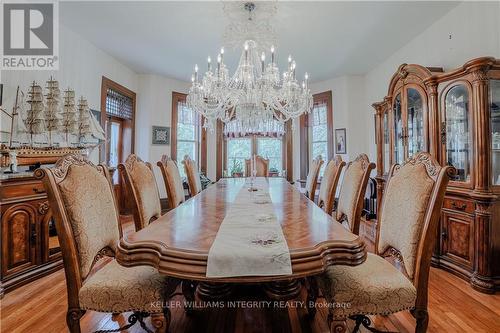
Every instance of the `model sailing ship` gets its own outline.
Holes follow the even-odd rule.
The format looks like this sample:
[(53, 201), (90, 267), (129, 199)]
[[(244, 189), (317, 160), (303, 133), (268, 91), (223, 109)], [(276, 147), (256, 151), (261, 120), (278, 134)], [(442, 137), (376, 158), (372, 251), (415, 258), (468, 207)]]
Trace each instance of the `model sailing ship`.
[[(52, 163), (62, 156), (72, 153), (88, 154), (90, 150), (95, 148), (105, 141), (105, 132), (92, 114), (86, 100), (81, 96), (77, 109), (75, 105), (75, 91), (68, 89), (64, 91), (63, 98), (61, 106), (61, 94), (58, 82), (51, 77), (47, 83), (46, 89), (47, 93), (44, 97), (42, 87), (34, 82), (29, 88), (26, 101), (28, 108), (24, 111), (23, 93), (17, 88), (16, 100), (11, 117), (11, 126), (9, 146), (1, 148), (0, 153), (17, 156), (19, 165), (30, 164), (34, 161), (38, 163)], [(28, 136), (28, 140), (22, 141), (22, 137)]]

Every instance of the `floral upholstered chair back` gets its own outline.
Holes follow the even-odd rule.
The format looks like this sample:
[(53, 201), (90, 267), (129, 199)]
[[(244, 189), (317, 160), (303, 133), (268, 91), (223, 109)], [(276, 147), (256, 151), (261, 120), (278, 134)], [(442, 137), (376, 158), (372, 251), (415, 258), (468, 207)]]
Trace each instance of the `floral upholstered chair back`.
[(119, 164), (118, 168), (124, 180), (126, 188), (126, 193), (132, 197), (134, 209), (133, 213), (136, 232), (146, 226), (152, 221), (161, 216), (161, 207), (158, 189), (153, 171), (150, 163), (144, 162), (134, 154), (130, 154), (124, 163)]
[(370, 162), (366, 154), (360, 154), (356, 159), (348, 164), (345, 171), (339, 196), (337, 210), (336, 208), (335, 216), (336, 220), (341, 223), (352, 232), (359, 235), (359, 227), (365, 192), (370, 174), (371, 170), (375, 169), (375, 164)]
[(189, 157), (189, 155), (185, 155), (182, 163), (183, 163), (188, 182), (190, 196), (194, 196), (202, 191), (202, 186), (200, 176), (196, 162)]
[(321, 156), (321, 154), (314, 159), (312, 161), (309, 167), (309, 170), (306, 181), (305, 190), (306, 190), (305, 194), (310, 200), (314, 201), (318, 178), (321, 167), (324, 162)]
[(175, 208), (185, 201), (184, 187), (182, 181), (177, 164), (171, 159), (167, 155), (163, 155), (160, 161), (157, 162), (162, 174), (166, 188), (169, 205), (171, 209)]
[[(255, 163), (256, 177), (268, 177), (269, 173), (269, 160), (262, 157), (256, 154), (255, 159)], [(251, 177), (251, 159), (246, 159), (245, 162), (245, 176), (247, 177)]]
[(401, 165), (394, 165), (390, 170), (381, 208), (376, 243), (376, 249), (377, 253), (391, 262), (410, 279), (418, 290), (419, 284), (425, 283), (426, 288), (430, 261), (434, 246), (435, 235), (447, 183), (454, 170), (451, 166), (441, 167), (437, 161), (428, 153), (419, 153)]
[(335, 194), (339, 178), (343, 168), (346, 164), (338, 154), (335, 158), (328, 162), (327, 166), (325, 168), (324, 173), (320, 187), (319, 193), (318, 206), (324, 210), (327, 214), (331, 214), (333, 209)]
[(35, 176), (43, 181), (55, 219), (56, 227), (62, 251), (68, 288), (68, 293), (70, 305), (74, 302), (78, 303), (78, 291), (84, 279), (89, 275), (95, 262), (104, 254), (113, 255), (120, 237), (118, 212), (112, 186), (107, 168), (103, 165), (96, 166), (81, 155), (67, 155), (58, 161), (53, 168), (36, 169)]

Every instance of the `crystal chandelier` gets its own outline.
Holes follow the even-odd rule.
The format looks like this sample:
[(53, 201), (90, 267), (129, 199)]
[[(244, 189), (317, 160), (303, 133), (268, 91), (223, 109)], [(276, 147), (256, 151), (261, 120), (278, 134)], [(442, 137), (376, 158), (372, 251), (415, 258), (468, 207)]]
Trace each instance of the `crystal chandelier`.
[[(202, 115), (205, 119), (204, 126), (213, 130), (217, 119), (225, 123), (231, 122), (233, 127), (238, 128), (240, 132), (251, 132), (263, 127), (269, 127), (272, 122), (277, 121), (283, 123), (310, 111), (313, 104), (313, 99), (308, 86), (308, 73), (300, 84), (296, 77), (296, 64), (292, 57), (288, 56), (288, 66), (281, 76), (276, 63), (274, 46), (270, 47), (271, 59), (266, 65), (266, 52), (259, 53), (257, 40), (249, 39), (243, 43), (243, 49), (236, 72), (231, 77), (224, 61), (224, 49), (222, 48), (217, 58), (217, 64), (214, 69), (208, 56), (208, 69), (201, 78), (197, 64), (192, 78), (192, 84), (187, 97), (188, 106)], [(245, 3), (244, 8), (249, 14), (249, 21), (253, 21), (252, 14), (256, 5), (252, 3)]]

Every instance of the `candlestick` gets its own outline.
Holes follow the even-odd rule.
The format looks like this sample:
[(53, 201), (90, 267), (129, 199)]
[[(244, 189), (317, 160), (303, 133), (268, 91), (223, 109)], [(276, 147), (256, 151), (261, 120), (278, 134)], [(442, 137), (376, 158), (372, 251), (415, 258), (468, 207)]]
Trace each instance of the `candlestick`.
[(198, 66), (196, 63), (195, 68), (195, 80), (197, 83), (198, 79)]
[(245, 56), (245, 60), (247, 64), (248, 62), (248, 47), (249, 49), (248, 43), (246, 43), (244, 44)]
[(207, 60), (208, 62), (208, 70), (210, 73), (211, 69), (211, 58), (209, 55)]
[(273, 65), (275, 60), (275, 56), (274, 52), (275, 50), (274, 46), (271, 46), (271, 62)]
[(221, 61), (219, 62), (223, 63), (224, 48), (222, 47), (220, 51), (220, 57)]
[(265, 69), (265, 54), (266, 53), (262, 52), (261, 57), (262, 73), (264, 73)]

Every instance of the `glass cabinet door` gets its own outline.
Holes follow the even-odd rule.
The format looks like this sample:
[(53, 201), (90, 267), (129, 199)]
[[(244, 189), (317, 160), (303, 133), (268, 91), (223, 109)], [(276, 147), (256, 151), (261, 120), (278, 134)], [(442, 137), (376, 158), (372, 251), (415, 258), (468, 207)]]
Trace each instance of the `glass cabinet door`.
[(404, 160), (403, 132), (402, 121), (401, 95), (402, 94), (398, 94), (394, 101), (393, 109), (394, 131), (394, 163), (401, 164)]
[(390, 141), (389, 137), (390, 133), (389, 128), (389, 121), (388, 112), (384, 112), (383, 121), (383, 151), (384, 155), (383, 159), (384, 173), (388, 172), (388, 171), (390, 167)]
[(500, 185), (500, 80), (490, 80), (490, 110), (491, 128), (492, 134), (491, 141), (492, 157), (491, 155), (492, 163), (492, 185)]
[(423, 99), (419, 92), (416, 89), (410, 88), (407, 91), (407, 122), (408, 148), (408, 158), (415, 154), (423, 150), (424, 150), (424, 132)]
[(469, 110), (470, 112), (468, 89), (463, 85), (457, 85), (448, 91), (445, 98), (446, 140), (446, 146), (445, 148), (447, 164), (454, 166), (457, 170), (457, 176), (452, 180), (466, 182), (470, 182), (470, 167), (471, 149), (469, 127)]

